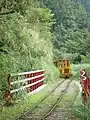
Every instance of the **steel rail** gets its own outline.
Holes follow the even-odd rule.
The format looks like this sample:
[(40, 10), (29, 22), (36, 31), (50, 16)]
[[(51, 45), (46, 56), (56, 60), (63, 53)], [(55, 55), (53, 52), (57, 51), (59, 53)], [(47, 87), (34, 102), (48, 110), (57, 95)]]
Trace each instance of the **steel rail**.
[(47, 118), (52, 112), (52, 110), (53, 112), (55, 108), (56, 108), (58, 104), (58, 102), (59, 104), (62, 99), (65, 93), (66, 93), (69, 86), (72, 81), (69, 81), (66, 87), (61, 94), (57, 99), (56, 101), (49, 111), (41, 118), (38, 120), (45, 120), (45, 118)]
[(24, 117), (29, 113), (33, 112), (37, 107), (37, 106), (50, 96), (52, 92), (53, 93), (63, 82), (67, 81), (65, 79), (62, 81), (57, 85), (55, 85), (57, 86), (53, 89), (46, 95), (39, 101), (34, 105), (33, 106), (32, 108), (28, 110), (23, 114), (19, 117), (18, 117), (14, 120), (19, 120), (19, 119)]

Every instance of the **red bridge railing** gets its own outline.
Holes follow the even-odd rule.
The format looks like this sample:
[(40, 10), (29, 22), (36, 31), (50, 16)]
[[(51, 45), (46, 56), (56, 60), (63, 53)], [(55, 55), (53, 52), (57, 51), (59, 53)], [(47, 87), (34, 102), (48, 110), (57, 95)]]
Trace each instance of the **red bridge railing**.
[(45, 87), (44, 81), (45, 77), (45, 70), (39, 70), (35, 71), (31, 71), (29, 72), (17, 73), (9, 74), (8, 79), (8, 89), (9, 90), (5, 91), (4, 96), (4, 98), (6, 102), (6, 104), (10, 103), (13, 97), (13, 94), (18, 92), (21, 91), (26, 90), (27, 93), (32, 94), (38, 91), (39, 91), (44, 87)]
[[(21, 90), (27, 89), (27, 91), (28, 93), (33, 91), (40, 87), (44, 84), (45, 74), (45, 70), (38, 70), (36, 71), (24, 72), (22, 73), (10, 74), (8, 78), (9, 90), (11, 94), (17, 92)], [(19, 89), (18, 87), (19, 85)]]

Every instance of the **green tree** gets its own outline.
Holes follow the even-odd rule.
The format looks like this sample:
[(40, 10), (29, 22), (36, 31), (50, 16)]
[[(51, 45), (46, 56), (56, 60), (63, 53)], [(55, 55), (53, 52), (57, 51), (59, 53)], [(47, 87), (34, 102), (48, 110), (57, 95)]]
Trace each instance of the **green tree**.
[[(6, 13), (0, 15), (0, 77), (1, 75), (0, 84), (0, 95), (6, 89), (7, 81), (7, 75), (10, 73), (17, 72), (30, 71), (30, 70), (45, 69), (46, 71), (46, 80), (51, 80), (55, 79), (58, 75), (58, 72), (53, 63), (52, 64), (53, 57), (52, 48), (53, 50), (51, 27), (53, 23), (52, 19), (53, 15), (52, 15), (50, 10), (49, 9), (41, 8), (39, 6), (38, 0), (32, 1), (34, 0), (20, 0), (22, 1), (15, 0), (15, 1), (6, 0), (1, 3), (6, 5), (0, 5), (2, 6), (1, 11), (1, 13)], [(10, 12), (12, 13), (8, 12), (11, 11), (14, 10), (14, 12)], [(13, 8), (12, 6), (13, 4)], [(53, 68), (53, 72), (52, 70)], [(56, 74), (57, 72), (57, 76)]]
[[(54, 53), (55, 59), (57, 58), (61, 58), (65, 56), (66, 56), (66, 53), (70, 54), (70, 57), (72, 53), (74, 55), (71, 57), (74, 57), (76, 53), (77, 54), (80, 56), (80, 55), (84, 55), (88, 52), (87, 51), (84, 45), (85, 41), (85, 39), (88, 37), (87, 30), (89, 33), (90, 29), (90, 17), (86, 10), (85, 9), (80, 3), (76, 1), (77, 2), (70, 0), (56, 0), (58, 1), (52, 0), (41, 0), (41, 6), (46, 7), (47, 7), (52, 10), (52, 13), (54, 13), (54, 18), (56, 23), (54, 24), (52, 29), (54, 38), (53, 41), (54, 49)], [(64, 54), (65, 52), (65, 55)]]

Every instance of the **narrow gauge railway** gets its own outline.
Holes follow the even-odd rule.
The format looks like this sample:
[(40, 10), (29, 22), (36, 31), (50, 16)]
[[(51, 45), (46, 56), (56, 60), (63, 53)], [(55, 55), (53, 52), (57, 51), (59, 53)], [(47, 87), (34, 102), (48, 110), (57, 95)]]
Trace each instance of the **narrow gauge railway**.
[(72, 76), (70, 64), (70, 61), (66, 59), (62, 59), (64, 60), (58, 60), (54, 62), (55, 65), (58, 69), (60, 73), (60, 77), (63, 78), (70, 78)]
[(40, 107), (39, 105), (42, 104), (43, 101), (49, 97), (53, 95), (50, 93), (53, 93), (59, 86), (60, 88), (60, 84), (61, 85), (66, 81), (68, 81), (64, 79), (63, 81), (62, 81), (51, 91), (42, 99), (38, 102), (30, 109), (26, 112), (19, 118), (16, 120), (43, 120), (49, 116), (52, 111), (56, 108), (58, 104), (62, 99), (68, 88), (71, 82), (71, 80), (69, 80), (64, 90), (62, 91), (61, 92), (61, 93), (53, 104), (48, 111), (48, 112), (45, 113), (43, 117), (41, 116), (32, 115), (32, 112), (33, 114), (36, 109), (38, 110)]
[(51, 111), (55, 111), (54, 110), (58, 105), (59, 103), (62, 99), (65, 93), (66, 93), (69, 86), (71, 82), (72, 81), (69, 81), (66, 87), (61, 94), (60, 96), (59, 94), (59, 96), (55, 103), (54, 104), (46, 114), (41, 118), (40, 119), (40, 120), (44, 120), (53, 112)]
[(21, 117), (17, 117), (15, 120), (19, 120), (23, 118), (23, 116), (25, 116), (29, 113), (30, 113), (35, 110), (40, 103), (41, 103), (51, 95), (51, 93), (53, 93), (63, 82), (64, 84), (65, 79), (63, 80), (58, 84), (57, 84), (55, 88), (54, 88), (46, 95), (39, 101), (35, 104), (33, 105), (31, 109), (30, 109), (25, 112), (24, 113)]

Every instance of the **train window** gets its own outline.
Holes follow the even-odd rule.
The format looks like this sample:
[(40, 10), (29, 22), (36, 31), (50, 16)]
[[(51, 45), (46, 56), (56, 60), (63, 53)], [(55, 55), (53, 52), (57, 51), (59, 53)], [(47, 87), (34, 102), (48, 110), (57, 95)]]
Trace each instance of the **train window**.
[(69, 66), (69, 61), (67, 61), (67, 66)]

